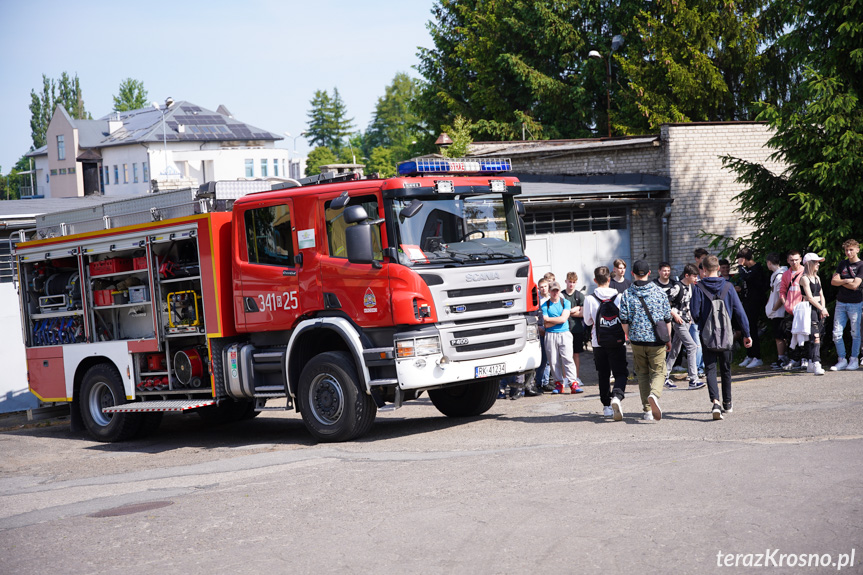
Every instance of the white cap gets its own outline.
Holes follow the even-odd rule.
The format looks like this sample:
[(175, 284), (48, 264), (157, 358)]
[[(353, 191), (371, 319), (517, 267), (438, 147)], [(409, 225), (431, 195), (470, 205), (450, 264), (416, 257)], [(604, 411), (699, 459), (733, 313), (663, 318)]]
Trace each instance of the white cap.
[(813, 261), (821, 262), (825, 261), (824, 258), (815, 253), (807, 253), (803, 258), (803, 264)]

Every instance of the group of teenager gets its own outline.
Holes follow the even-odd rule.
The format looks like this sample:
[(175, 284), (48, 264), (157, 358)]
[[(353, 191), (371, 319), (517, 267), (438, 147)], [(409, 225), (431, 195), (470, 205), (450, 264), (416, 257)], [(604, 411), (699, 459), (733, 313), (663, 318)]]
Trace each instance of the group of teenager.
[[(631, 346), (635, 375), (639, 387), (642, 417), (646, 420), (662, 420), (660, 401), (663, 389), (676, 387), (670, 375), (681, 353), (685, 352), (689, 389), (708, 388), (710, 417), (718, 421), (733, 411), (731, 383), (734, 340), (739, 340), (748, 353), (740, 367), (755, 368), (763, 365), (757, 324), (766, 316), (773, 330), (779, 356), (773, 369), (805, 369), (822, 376), (820, 349), (828, 306), (818, 274), (822, 256), (791, 250), (787, 255), (788, 268), (780, 264), (779, 254), (767, 255), (768, 276), (749, 248), (738, 251), (736, 277), (730, 277), (730, 263), (700, 248), (694, 251), (694, 262), (685, 265), (680, 280), (672, 279), (671, 265), (662, 262), (653, 281), (649, 264), (643, 260), (634, 261), (631, 281), (625, 277), (627, 266), (622, 259), (615, 260), (611, 270), (604, 265), (594, 269), (595, 290), (587, 297), (577, 288), (578, 274), (569, 271), (564, 290), (550, 273), (538, 281), (540, 327), (543, 351), (542, 364), (525, 386), (525, 395), (548, 393), (582, 393), (579, 357), (584, 348), (585, 334), (589, 333), (604, 415), (620, 421), (628, 376), (626, 344)], [(838, 265), (830, 283), (838, 288), (833, 334), (839, 360), (831, 371), (859, 369), (863, 270), (857, 242), (849, 239), (842, 245), (847, 258)], [(850, 326), (852, 340), (850, 354), (846, 356), (843, 335), (846, 326)]]

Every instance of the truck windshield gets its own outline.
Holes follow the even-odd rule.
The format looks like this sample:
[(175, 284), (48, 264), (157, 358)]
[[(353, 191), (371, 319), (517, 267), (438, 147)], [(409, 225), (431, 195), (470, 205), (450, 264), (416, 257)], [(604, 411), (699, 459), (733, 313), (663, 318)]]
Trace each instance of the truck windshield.
[(394, 199), (392, 203), (393, 219), (395, 223), (396, 240), (400, 263), (410, 266), (460, 263), (473, 265), (492, 261), (525, 259), (513, 198), (500, 196), (436, 197), (409, 200), (405, 199)]

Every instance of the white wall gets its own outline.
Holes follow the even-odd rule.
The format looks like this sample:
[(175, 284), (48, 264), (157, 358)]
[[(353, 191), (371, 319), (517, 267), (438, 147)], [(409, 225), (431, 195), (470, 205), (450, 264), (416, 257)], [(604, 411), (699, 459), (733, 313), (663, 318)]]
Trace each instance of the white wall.
[(0, 377), (0, 413), (19, 411), (38, 407), (39, 403), (36, 397), (29, 392), (28, 387), (25, 350), (22, 334), (18, 295), (12, 283), (0, 283), (0, 325), (5, 326), (0, 331), (0, 364), (3, 368), (3, 377)]
[[(102, 148), (102, 168), (104, 178), (104, 167), (108, 167), (109, 180), (105, 182), (104, 195), (123, 195), (138, 194), (142, 195), (148, 193), (150, 189), (149, 180), (144, 178), (143, 166), (144, 162), (150, 162), (147, 150), (144, 146), (137, 144), (134, 145)], [(128, 165), (128, 183), (124, 183), (123, 164)], [(114, 168), (115, 164), (118, 170), (119, 183), (115, 185), (114, 174)], [(134, 172), (133, 167), (137, 163), (138, 177), (138, 183), (134, 183)], [(153, 168), (151, 164), (149, 178), (153, 179)]]

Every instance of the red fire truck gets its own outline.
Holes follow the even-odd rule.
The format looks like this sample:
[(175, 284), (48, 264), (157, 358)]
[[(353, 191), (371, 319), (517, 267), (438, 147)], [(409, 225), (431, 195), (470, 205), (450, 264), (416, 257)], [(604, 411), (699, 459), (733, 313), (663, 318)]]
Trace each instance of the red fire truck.
[(496, 401), (500, 378), (526, 373), (539, 366), (540, 353), (534, 316), (538, 301), (530, 263), (525, 253), (518, 180), (505, 174), (509, 161), (418, 159), (401, 165), (399, 177), (365, 180), (354, 173), (283, 183), (247, 194), (249, 182), (211, 182), (194, 191), (163, 192), (76, 211), (40, 216), (35, 232), (20, 234), (15, 250), (30, 389), (44, 402), (71, 402), (72, 429), (85, 429), (98, 441), (122, 441), (155, 431), (164, 413), (197, 409), (203, 418), (218, 422), (251, 418), (266, 409), (295, 409), (317, 441), (345, 441), (368, 432), (380, 407), (398, 407), (425, 391), (438, 410), (450, 417), (478, 416)]

